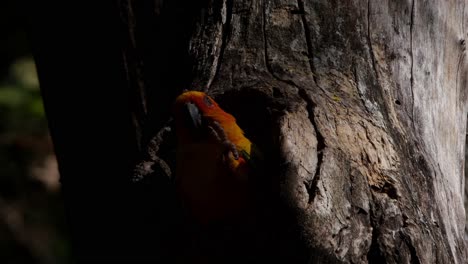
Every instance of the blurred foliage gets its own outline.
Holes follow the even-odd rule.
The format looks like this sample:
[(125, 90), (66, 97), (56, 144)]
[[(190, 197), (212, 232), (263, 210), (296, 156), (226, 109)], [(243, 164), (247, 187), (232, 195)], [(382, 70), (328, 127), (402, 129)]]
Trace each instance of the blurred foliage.
[(0, 117), (3, 121), (2, 126), (10, 132), (25, 131), (38, 133), (47, 131), (45, 118), (36, 70), (34, 62), (30, 56), (16, 60), (11, 66), (9, 74), (5, 80), (0, 83)]
[(64, 264), (71, 263), (69, 242), (63, 201), (61, 197), (57, 166), (48, 130), (46, 117), (44, 111), (35, 64), (30, 52), (23, 23), (25, 21), (18, 1), (6, 0), (0, 10), (0, 30), (3, 34), (0, 44), (0, 263), (13, 264)]
[(6, 75), (0, 81), (0, 231), (0, 259), (2, 263), (42, 263), (46, 264), (59, 263), (70, 263), (69, 252), (69, 246), (63, 205), (59, 190), (53, 186), (58, 186), (58, 171), (54, 166), (55, 158), (46, 159), (53, 156), (52, 146), (48, 133), (47, 124), (42, 102), (34, 61), (31, 56), (24, 56), (13, 61)]

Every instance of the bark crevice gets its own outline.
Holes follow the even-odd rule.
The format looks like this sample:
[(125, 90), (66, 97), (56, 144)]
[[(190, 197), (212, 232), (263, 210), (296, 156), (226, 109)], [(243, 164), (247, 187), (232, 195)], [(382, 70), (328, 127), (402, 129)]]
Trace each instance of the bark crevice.
[(314, 81), (317, 86), (319, 85), (318, 82), (317, 77), (315, 73), (315, 66), (313, 60), (313, 49), (310, 30), (308, 26), (306, 17), (304, 4), (303, 0), (298, 0), (298, 6), (304, 31), (306, 42), (308, 55), (307, 53), (311, 74)]
[(412, 0), (411, 4), (410, 23), (410, 41), (409, 39), (410, 45), (410, 82), (411, 100), (412, 112), (410, 117), (414, 127), (414, 115), (415, 109), (414, 105), (415, 101), (414, 82), (414, 69), (413, 38), (414, 23), (415, 13), (415, 1), (417, 0)]
[(374, 71), (377, 81), (378, 84), (379, 82), (379, 75), (376, 60), (375, 56), (372, 42), (371, 27), (371, 2), (372, 1), (368, 0), (367, 5), (367, 42), (371, 59), (372, 63), (372, 67)]
[(265, 65), (268, 72), (273, 78), (283, 83), (290, 84), (288, 85), (298, 86), (291, 82), (292, 81), (285, 80), (276, 75), (270, 63), (269, 55), (268, 50), (268, 45), (266, 29), (266, 23), (267, 25), (266, 18), (267, 13), (266, 10), (266, 6), (267, 0), (263, 0), (262, 5), (262, 27), (264, 50), (264, 55)]
[(368, 253), (367, 254), (367, 259), (369, 264), (377, 264), (386, 263), (386, 261), (383, 253), (380, 248), (378, 241), (379, 234), (378, 233), (378, 229), (374, 227), (375, 225), (376, 224), (372, 224), (372, 238)]
[(413, 244), (407, 234), (400, 232), (403, 237), (403, 240), (409, 250), (410, 254), (410, 263), (413, 264), (421, 264), (421, 262), (417, 254), (417, 252)]
[(325, 139), (319, 130), (317, 124), (315, 120), (314, 109), (316, 106), (310, 97), (304, 89), (300, 89), (299, 94), (306, 104), (306, 109), (308, 113), (308, 117), (311, 124), (315, 131), (317, 142), (317, 163), (313, 178), (311, 182), (309, 182), (305, 185), (309, 195), (308, 204), (312, 203), (318, 192), (318, 185), (320, 178), (320, 174), (321, 166), (323, 162), (323, 153), (326, 146)]
[[(462, 96), (461, 92), (460, 81), (460, 71), (463, 67), (462, 65), (465, 58), (466, 47), (466, 43), (465, 39), (461, 39), (459, 42), (460, 50), (460, 54), (458, 60), (456, 72), (456, 86), (457, 96)], [(459, 102), (462, 100), (458, 101)]]
[(226, 13), (225, 21), (223, 21), (222, 32), (221, 40), (220, 51), (216, 59), (215, 57), (216, 64), (216, 68), (215, 73), (212, 78), (208, 81), (208, 85), (207, 89), (210, 89), (213, 80), (215, 80), (219, 74), (225, 50), (227, 45), (228, 39), (228, 37), (231, 31), (231, 24), (233, 5), (233, 0), (224, 0), (222, 5), (225, 5)]

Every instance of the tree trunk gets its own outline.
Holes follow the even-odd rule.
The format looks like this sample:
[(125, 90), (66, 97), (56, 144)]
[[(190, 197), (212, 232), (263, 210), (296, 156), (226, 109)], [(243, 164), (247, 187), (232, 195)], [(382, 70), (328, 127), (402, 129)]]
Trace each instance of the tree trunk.
[[(467, 92), (467, 67), (465, 55), (466, 22), (468, 18), (466, 1), (325, 1), (283, 0), (261, 1), (249, 0), (165, 1), (143, 2), (120, 0), (119, 4), (121, 28), (125, 29), (122, 59), (131, 96), (130, 109), (135, 153), (141, 153), (133, 177), (150, 179), (149, 183), (122, 184), (122, 189), (137, 188), (134, 196), (140, 206), (132, 211), (139, 217), (153, 217), (160, 222), (142, 220), (141, 229), (156, 230), (154, 248), (162, 248), (170, 233), (160, 232), (178, 216), (173, 209), (170, 178), (174, 166), (172, 133), (169, 112), (172, 101), (183, 89), (203, 90), (213, 96), (223, 108), (234, 115), (248, 136), (267, 154), (268, 170), (265, 186), (277, 187), (265, 207), (271, 207), (270, 218), (263, 223), (280, 237), (271, 255), (279, 254), (295, 263), (464, 263), (468, 257), (465, 237), (464, 170)], [(142, 199), (152, 193), (161, 194), (150, 201)], [(75, 205), (68, 200), (69, 211), (76, 210)], [(143, 212), (147, 209), (156, 211), (149, 216)], [(58, 149), (61, 143), (55, 140)]]

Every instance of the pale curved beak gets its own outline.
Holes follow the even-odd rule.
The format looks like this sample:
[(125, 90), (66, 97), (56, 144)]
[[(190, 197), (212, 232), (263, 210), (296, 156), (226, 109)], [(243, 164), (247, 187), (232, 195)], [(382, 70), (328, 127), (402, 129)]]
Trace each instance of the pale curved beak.
[(200, 112), (198, 108), (195, 104), (189, 102), (185, 104), (184, 112), (184, 116), (186, 124), (189, 126), (189, 129), (196, 131), (200, 129), (202, 124), (202, 117)]

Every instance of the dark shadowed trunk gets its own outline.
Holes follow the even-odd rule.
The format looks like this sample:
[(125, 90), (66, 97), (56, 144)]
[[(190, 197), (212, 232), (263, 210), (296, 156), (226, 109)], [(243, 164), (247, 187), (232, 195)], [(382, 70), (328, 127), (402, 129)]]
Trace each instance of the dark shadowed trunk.
[[(468, 11), (465, 1), (332, 1), (278, 0), (134, 1), (120, 0), (115, 8), (107, 9), (104, 14), (84, 8), (78, 17), (87, 15), (87, 21), (61, 36), (53, 29), (53, 23), (39, 22), (38, 15), (33, 16), (33, 39), (46, 108), (59, 161), (66, 204), (78, 254), (84, 259), (96, 257), (146, 259), (171, 258), (183, 251), (180, 219), (172, 190), (174, 159), (174, 144), (170, 108), (175, 97), (184, 89), (203, 90), (213, 96), (225, 110), (233, 114), (250, 139), (266, 153), (267, 169), (258, 191), (265, 194), (261, 207), (268, 208), (260, 231), (262, 247), (256, 252), (261, 260), (274, 259), (300, 263), (464, 263), (468, 257), (465, 239), (464, 171), (467, 87), (466, 46)], [(58, 55), (53, 45), (71, 45), (75, 40), (86, 49), (67, 53), (67, 57), (53, 61), (47, 56)], [(87, 147), (90, 154), (81, 158), (74, 150)], [(69, 101), (74, 91), (82, 101), (73, 104)], [(83, 112), (74, 115), (70, 112), (75, 106)], [(84, 69), (73, 65), (76, 61), (85, 63)], [(69, 114), (62, 119), (59, 112)], [(107, 22), (98, 22), (104, 16)], [(60, 83), (69, 77), (69, 83)]]

